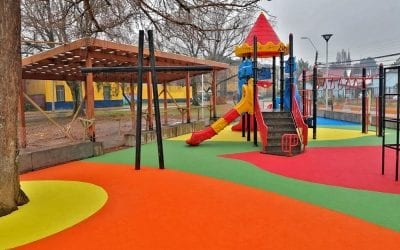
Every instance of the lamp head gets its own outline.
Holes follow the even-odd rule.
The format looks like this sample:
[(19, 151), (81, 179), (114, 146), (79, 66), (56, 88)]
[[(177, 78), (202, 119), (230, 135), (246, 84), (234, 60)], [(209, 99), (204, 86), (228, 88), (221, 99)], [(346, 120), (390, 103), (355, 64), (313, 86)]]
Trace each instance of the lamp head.
[(334, 34), (323, 34), (322, 36), (325, 40), (327, 43), (329, 40), (333, 35)]

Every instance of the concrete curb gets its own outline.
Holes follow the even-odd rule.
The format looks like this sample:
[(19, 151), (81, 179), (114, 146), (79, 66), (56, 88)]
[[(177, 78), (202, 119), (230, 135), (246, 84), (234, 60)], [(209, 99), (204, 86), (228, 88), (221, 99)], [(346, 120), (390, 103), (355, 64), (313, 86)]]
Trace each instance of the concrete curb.
[[(30, 151), (28, 150), (21, 150), (18, 160), (19, 173), (24, 173), (64, 163), (71, 161), (84, 159), (104, 154), (105, 150), (108, 147), (126, 146), (131, 147), (135, 146), (135, 136), (132, 132), (124, 135), (124, 140), (112, 143), (108, 142), (92, 142), (88, 141), (65, 144), (50, 148), (42, 148)], [(162, 137), (165, 139), (193, 132), (204, 128), (206, 122), (202, 121), (195, 121), (197, 122), (182, 124), (177, 124), (162, 128)], [(142, 144), (148, 143), (152, 141), (156, 140), (156, 136), (155, 131), (142, 131)]]

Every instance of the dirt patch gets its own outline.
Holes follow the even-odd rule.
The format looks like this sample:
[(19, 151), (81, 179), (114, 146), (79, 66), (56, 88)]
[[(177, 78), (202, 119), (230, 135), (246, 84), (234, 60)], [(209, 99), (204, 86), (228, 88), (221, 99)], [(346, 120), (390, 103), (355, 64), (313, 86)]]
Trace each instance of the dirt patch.
[[(36, 150), (42, 148), (49, 148), (73, 142), (88, 140), (86, 135), (85, 128), (79, 117), (73, 120), (72, 111), (59, 111), (55, 112), (48, 112), (47, 114), (57, 125), (56, 125), (39, 112), (26, 112), (26, 150)], [(103, 142), (106, 151), (117, 150), (123, 147), (123, 134), (134, 132), (136, 121), (133, 117), (129, 109), (117, 109), (102, 109), (96, 110), (94, 123), (96, 134), (96, 141)], [(168, 126), (182, 122), (182, 116), (177, 109), (171, 109), (168, 113)], [(197, 113), (197, 109), (192, 110), (191, 120), (196, 121), (200, 119), (209, 119), (209, 110), (205, 108), (202, 115)], [(232, 105), (227, 104), (223, 105), (219, 105), (217, 109), (217, 113), (220, 117), (228, 110), (232, 108)], [(142, 126), (143, 130), (147, 130), (149, 126), (145, 119), (142, 119)], [(161, 120), (163, 127), (165, 124), (165, 120), (162, 112), (161, 114)], [(20, 136), (23, 130), (19, 128)], [(155, 123), (153, 120), (153, 127), (155, 127)], [(186, 122), (186, 116), (183, 121)]]

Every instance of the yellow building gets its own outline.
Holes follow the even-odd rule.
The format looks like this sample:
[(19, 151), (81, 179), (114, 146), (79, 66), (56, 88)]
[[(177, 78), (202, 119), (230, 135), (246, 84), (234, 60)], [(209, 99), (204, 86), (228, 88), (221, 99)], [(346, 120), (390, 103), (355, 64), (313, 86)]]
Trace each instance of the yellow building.
[[(73, 97), (70, 88), (65, 81), (39, 80), (25, 80), (25, 91), (39, 106), (45, 110), (73, 109)], [(104, 82), (100, 83), (94, 82), (94, 92), (95, 108), (110, 107), (115, 107), (122, 106), (127, 103), (124, 98), (121, 84), (113, 82), (109, 83)], [(186, 99), (186, 89), (184, 86), (168, 85), (166, 90), (170, 93), (167, 96), (168, 101), (172, 102), (171, 96), (178, 102)], [(147, 102), (148, 96), (147, 85), (143, 84), (143, 102)], [(158, 86), (159, 97), (160, 101), (163, 100), (162, 85)], [(125, 93), (128, 98), (130, 97), (130, 90), (129, 85), (125, 85)], [(85, 89), (83, 83), (79, 82), (81, 91), (83, 97), (85, 94)], [(136, 100), (137, 89), (137, 85), (135, 85), (134, 92)], [(191, 94), (191, 89), (189, 93)]]

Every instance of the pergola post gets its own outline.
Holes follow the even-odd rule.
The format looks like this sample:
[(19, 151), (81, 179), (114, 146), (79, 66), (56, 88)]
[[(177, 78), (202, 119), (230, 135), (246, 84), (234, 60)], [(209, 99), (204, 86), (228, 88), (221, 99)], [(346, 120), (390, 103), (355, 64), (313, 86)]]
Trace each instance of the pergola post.
[[(89, 120), (93, 120), (94, 118), (94, 98), (93, 77), (93, 73), (87, 73), (86, 76), (85, 84), (86, 90), (86, 111), (87, 119)], [(95, 127), (94, 123), (93, 123), (89, 125), (88, 130), (87, 132), (90, 140), (94, 142), (95, 140)], [(85, 64), (86, 67), (92, 67), (92, 60), (90, 54), (88, 54)]]
[(136, 114), (135, 109), (135, 93), (133, 81), (131, 81), (130, 84), (130, 95), (131, 99), (130, 108), (132, 116), (132, 130), (135, 131), (136, 127), (135, 118)]
[(187, 71), (185, 80), (186, 92), (186, 105), (187, 119), (187, 123), (190, 123), (191, 119), (190, 114), (190, 73), (188, 72)]
[(25, 104), (24, 96), (25, 88), (25, 80), (21, 80), (20, 83), (19, 102), (18, 109), (20, 124), (19, 132), (20, 131), (19, 135), (20, 147), (22, 148), (26, 148), (27, 144), (26, 135), (26, 127), (25, 112), (24, 108)]
[(216, 109), (217, 101), (216, 94), (217, 90), (216, 85), (216, 76), (217, 72), (214, 67), (212, 74), (212, 107), (213, 117), (215, 120), (216, 116)]

